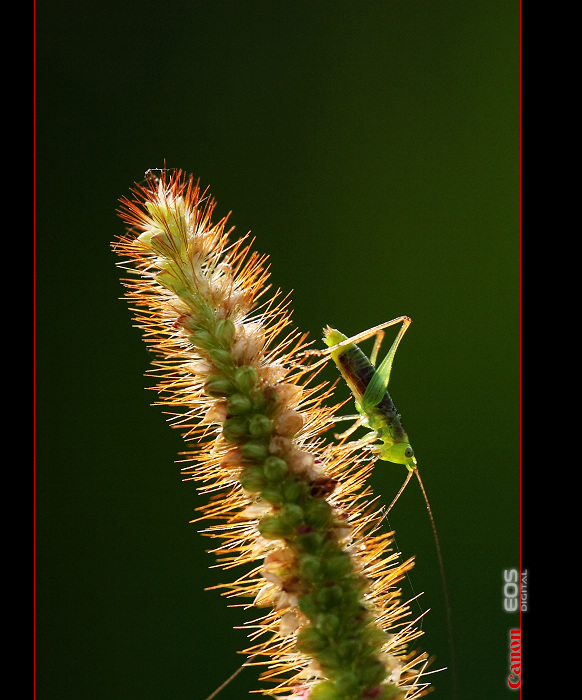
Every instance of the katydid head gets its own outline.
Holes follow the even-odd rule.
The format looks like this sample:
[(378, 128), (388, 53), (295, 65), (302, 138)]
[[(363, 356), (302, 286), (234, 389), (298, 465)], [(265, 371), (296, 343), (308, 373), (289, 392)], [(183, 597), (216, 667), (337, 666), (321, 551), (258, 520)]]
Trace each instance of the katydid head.
[(380, 450), (379, 454), (380, 460), (406, 465), (409, 470), (414, 470), (417, 464), (413, 449), (408, 441), (404, 441), (402, 442), (397, 442), (391, 445), (383, 445)]

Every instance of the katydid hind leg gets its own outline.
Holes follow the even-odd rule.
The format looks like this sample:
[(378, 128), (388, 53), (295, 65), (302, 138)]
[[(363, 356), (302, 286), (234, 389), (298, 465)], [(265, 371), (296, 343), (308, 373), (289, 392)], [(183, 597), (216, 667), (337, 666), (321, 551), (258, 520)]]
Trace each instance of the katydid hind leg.
[(370, 356), (370, 360), (371, 364), (375, 366), (378, 353), (383, 340), (385, 334), (383, 330), (379, 330), (376, 334), (376, 338), (375, 339), (373, 348)]
[(377, 366), (374, 374), (367, 387), (362, 400), (363, 406), (375, 406), (379, 404), (386, 392), (389, 382), (394, 358), (398, 347), (403, 337), (411, 323), (411, 319), (407, 317), (400, 317), (399, 321), (402, 321), (402, 325), (384, 360)]
[[(407, 327), (411, 324), (411, 319), (406, 316), (401, 316), (389, 321), (347, 338), (332, 346), (322, 349), (310, 349), (303, 352), (305, 356), (313, 355), (318, 356), (327, 356), (339, 348), (364, 341), (374, 336), (378, 336), (384, 329), (402, 322)], [(327, 357), (309, 367), (314, 368), (327, 361)], [(376, 341), (378, 346), (382, 339)], [(376, 348), (376, 355), (378, 350)]]
[[(389, 327), (402, 323), (407, 327), (412, 322), (410, 318), (406, 316), (401, 316), (376, 326), (352, 336), (321, 352), (324, 353), (330, 352), (344, 346), (352, 344), (357, 344), (366, 340), (374, 336), (378, 336), (380, 332)], [(376, 341), (377, 343), (381, 343), (381, 339)]]

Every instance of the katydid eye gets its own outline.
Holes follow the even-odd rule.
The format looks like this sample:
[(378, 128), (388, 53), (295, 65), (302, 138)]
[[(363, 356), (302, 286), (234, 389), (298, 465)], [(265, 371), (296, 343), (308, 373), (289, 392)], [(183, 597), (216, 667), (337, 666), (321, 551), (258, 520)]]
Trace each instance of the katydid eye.
[(408, 446), (405, 451), (404, 454), (405, 458), (409, 458), (413, 457), (414, 453), (414, 452), (411, 446)]

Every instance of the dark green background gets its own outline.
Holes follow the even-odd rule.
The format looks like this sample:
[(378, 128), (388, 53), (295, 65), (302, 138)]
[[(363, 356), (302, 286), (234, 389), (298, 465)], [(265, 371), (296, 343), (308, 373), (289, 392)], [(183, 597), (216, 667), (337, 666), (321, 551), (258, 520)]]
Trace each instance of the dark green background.
[[(36, 510), (37, 606), (37, 698), (61, 700), (203, 700), (240, 662), (235, 652), (246, 643), (244, 631), (231, 629), (252, 617), (204, 588), (234, 576), (212, 569), (206, 541), (188, 521), (201, 501), (192, 484), (183, 484), (175, 460), (182, 444), (143, 385), (149, 358), (138, 331), (132, 328), (109, 243), (123, 228), (115, 213), (117, 201), (147, 169), (167, 164), (194, 173), (218, 198), (218, 216), (231, 211), (238, 234), (253, 230), (257, 249), (271, 256), (273, 286), (293, 291), (295, 323), (316, 338), (328, 322), (350, 335), (404, 313), (414, 318), (396, 359), (391, 388), (416, 450), (443, 546), (452, 605), (460, 699), (507, 698), (508, 630), (519, 621), (502, 610), (503, 569), (519, 566), (518, 366), (519, 204), (519, 4), (511, 1), (223, 2), (58, 2), (37, 6), (37, 308), (37, 421)], [(418, 486), (413, 484), (390, 514), (401, 551), (418, 559), (410, 581), (425, 610), (423, 648), (436, 655), (435, 668), (450, 663), (435, 546)], [(405, 477), (401, 467), (380, 464), (374, 474), (374, 486), (387, 503)], [(233, 700), (257, 685), (254, 670), (247, 670), (219, 697)], [(449, 672), (435, 675), (436, 698), (451, 698)]]

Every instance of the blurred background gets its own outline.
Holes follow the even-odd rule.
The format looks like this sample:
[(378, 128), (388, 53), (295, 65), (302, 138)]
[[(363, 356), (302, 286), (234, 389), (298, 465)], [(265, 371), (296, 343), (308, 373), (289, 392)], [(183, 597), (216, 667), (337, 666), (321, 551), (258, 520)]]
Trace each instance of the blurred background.
[[(442, 544), (452, 608), (459, 698), (475, 700), (508, 697), (509, 630), (519, 625), (518, 616), (503, 611), (503, 571), (519, 567), (519, 4), (498, 0), (482, 3), (455, 0), (275, 2), (271, 1), (56, 2), (36, 7), (36, 359), (37, 363), (36, 564), (37, 697), (41, 700), (159, 700), (204, 700), (239, 664), (247, 635), (237, 627), (253, 617), (206, 588), (235, 576), (212, 568), (211, 543), (188, 524), (201, 500), (192, 484), (182, 482), (176, 459), (182, 445), (178, 432), (170, 429), (143, 376), (151, 361), (125, 303), (110, 243), (124, 228), (115, 213), (117, 202), (148, 169), (168, 164), (194, 174), (218, 201), (217, 217), (233, 211), (230, 222), (241, 236), (251, 229), (257, 250), (270, 256), (273, 287), (293, 291), (295, 324), (318, 340), (328, 323), (351, 335), (405, 313), (414, 320), (397, 353), (390, 387), (416, 451)], [(418, 558), (403, 594), (424, 592), (419, 604), (426, 611), (421, 647), (436, 656), (435, 668), (452, 664), (434, 539), (418, 485), (413, 481), (389, 516), (402, 554)], [(388, 503), (404, 479), (403, 468), (381, 463), (374, 472), (374, 488)], [(232, 700), (257, 687), (255, 670), (246, 669), (218, 698)], [(434, 675), (435, 698), (453, 698), (450, 672)]]

